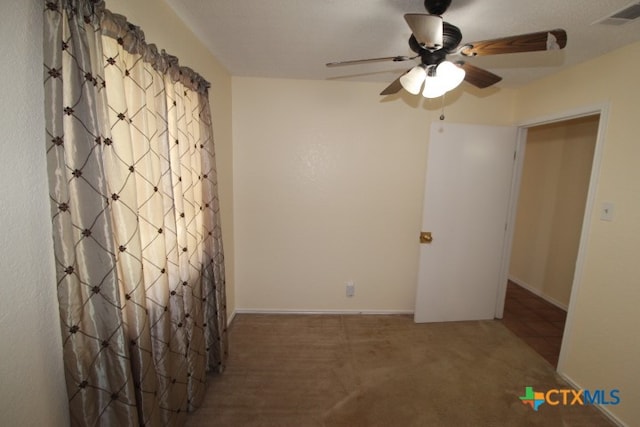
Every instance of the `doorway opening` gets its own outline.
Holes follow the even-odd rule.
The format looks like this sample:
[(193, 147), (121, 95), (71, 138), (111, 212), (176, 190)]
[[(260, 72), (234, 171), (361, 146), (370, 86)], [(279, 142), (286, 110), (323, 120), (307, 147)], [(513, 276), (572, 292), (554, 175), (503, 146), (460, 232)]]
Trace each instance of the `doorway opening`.
[(595, 114), (527, 127), (526, 140), (520, 145), (521, 162), (518, 195), (508, 269), (508, 281), (504, 303), (503, 323), (555, 367), (558, 363), (575, 276), (585, 221), (588, 217), (590, 187), (599, 132), (600, 114)]

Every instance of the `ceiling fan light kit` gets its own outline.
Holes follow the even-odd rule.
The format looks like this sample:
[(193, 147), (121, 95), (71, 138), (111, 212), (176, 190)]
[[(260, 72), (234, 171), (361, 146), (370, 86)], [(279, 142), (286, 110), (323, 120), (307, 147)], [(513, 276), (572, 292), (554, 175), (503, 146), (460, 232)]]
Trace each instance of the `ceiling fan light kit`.
[(409, 72), (400, 77), (400, 83), (405, 90), (410, 93), (414, 95), (418, 95), (427, 75), (427, 68), (423, 65), (418, 65), (410, 70)]
[(425, 81), (424, 88), (422, 92), (423, 97), (431, 99), (432, 98), (438, 98), (446, 93), (446, 91), (440, 83), (439, 79), (435, 76), (428, 76)]
[(436, 76), (439, 80), (445, 91), (449, 91), (454, 89), (461, 84), (464, 79), (466, 74), (463, 68), (460, 67), (449, 61), (443, 61), (437, 66), (436, 71)]
[(436, 98), (456, 88), (463, 80), (480, 89), (491, 86), (501, 81), (501, 77), (487, 70), (478, 67), (464, 61), (451, 62), (446, 60), (448, 54), (453, 54), (468, 57), (563, 49), (568, 41), (565, 30), (557, 29), (475, 42), (461, 44), (462, 34), (459, 28), (443, 20), (442, 16), (450, 5), (452, 0), (423, 0), (428, 14), (411, 13), (403, 15), (412, 32), (409, 42), (409, 48), (417, 54), (413, 56), (397, 56), (326, 63), (327, 67), (332, 67), (386, 61), (400, 62), (420, 58), (420, 64), (410, 69), (385, 88), (379, 95), (391, 95), (403, 89), (414, 95), (418, 95), (423, 87), (422, 95), (427, 98)]
[(422, 95), (427, 98), (436, 98), (443, 95), (447, 92), (454, 89), (461, 84), (465, 77), (465, 70), (449, 61), (444, 61), (437, 65), (426, 66), (422, 64), (415, 67), (407, 73), (400, 77), (400, 83), (405, 90), (412, 94), (417, 95), (424, 84)]

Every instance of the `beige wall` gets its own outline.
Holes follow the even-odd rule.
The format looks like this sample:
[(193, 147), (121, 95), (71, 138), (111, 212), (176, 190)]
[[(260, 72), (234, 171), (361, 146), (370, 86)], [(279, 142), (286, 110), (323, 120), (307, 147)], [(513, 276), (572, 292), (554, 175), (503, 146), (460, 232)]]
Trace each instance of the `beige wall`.
[[(578, 289), (571, 301), (569, 323), (559, 371), (584, 388), (621, 389), (621, 405), (607, 407), (611, 412), (631, 426), (640, 422), (640, 387), (640, 367), (640, 341), (637, 330), (640, 319), (638, 304), (640, 300), (638, 249), (640, 244), (640, 169), (637, 164), (640, 157), (640, 120), (638, 120), (640, 92), (637, 77), (640, 73), (640, 43), (636, 43), (529, 85), (518, 91), (517, 120), (526, 121), (596, 104), (608, 104), (609, 108), (598, 186), (596, 190), (594, 211), (589, 225), (583, 275), (578, 280)], [(615, 218), (611, 223), (599, 220), (599, 206), (606, 201), (615, 203)]]
[[(238, 309), (343, 310), (413, 310), (417, 263), (416, 233), (419, 229), (429, 124), (439, 116), (438, 107), (412, 98), (379, 100), (380, 84), (327, 81), (301, 81), (233, 77), (233, 110), (237, 304)], [(516, 92), (500, 91), (485, 95), (463, 94), (447, 108), (447, 121), (492, 124), (522, 123), (595, 104), (610, 104), (600, 178), (596, 196), (596, 211), (603, 200), (616, 203), (616, 219), (612, 222), (601, 222), (597, 211), (590, 222), (584, 272), (580, 278), (570, 317), (561, 372), (584, 388), (620, 388), (623, 402), (607, 409), (627, 423), (640, 419), (640, 412), (632, 402), (638, 401), (640, 342), (631, 325), (640, 324), (639, 298), (637, 249), (640, 243), (640, 170), (636, 165), (640, 154), (638, 109), (634, 100), (640, 99), (640, 86), (634, 84), (640, 68), (640, 44), (635, 44), (520, 89)], [(344, 295), (344, 283), (351, 278), (356, 281), (356, 296), (348, 300)]]
[(520, 284), (564, 308), (568, 307), (582, 225), (599, 120), (597, 115), (558, 123), (532, 127), (528, 131), (511, 258), (510, 278)]
[[(440, 115), (440, 102), (420, 101), (421, 97), (383, 99), (378, 94), (386, 84), (291, 80), (233, 77), (234, 168), (237, 282), (237, 305), (238, 309), (412, 311), (414, 304), (425, 166), (430, 123)], [(467, 94), (452, 102), (445, 112), (449, 121), (496, 124), (512, 122), (513, 92), (505, 91), (484, 98)], [(356, 282), (355, 298), (345, 297), (345, 283), (348, 279)]]
[(0, 347), (0, 424), (8, 426), (64, 426), (69, 424), (68, 407), (63, 368), (59, 318), (57, 307), (56, 286), (46, 169), (44, 133), (44, 92), (42, 83), (42, 2), (34, 0), (15, 2), (0, 2), (0, 14), (2, 21), (0, 28), (0, 91), (3, 101), (0, 105), (0, 157), (2, 164), (0, 171)]
[(228, 72), (204, 46), (164, 1), (152, 0), (106, 0), (106, 7), (113, 12), (126, 16), (130, 22), (141, 27), (148, 43), (153, 43), (180, 59), (180, 64), (192, 68), (211, 83), (210, 94), (216, 153), (223, 238), (225, 253), (225, 264), (227, 284), (227, 297), (228, 315), (230, 316), (235, 305), (234, 232), (233, 197), (233, 173), (231, 107), (231, 77)]

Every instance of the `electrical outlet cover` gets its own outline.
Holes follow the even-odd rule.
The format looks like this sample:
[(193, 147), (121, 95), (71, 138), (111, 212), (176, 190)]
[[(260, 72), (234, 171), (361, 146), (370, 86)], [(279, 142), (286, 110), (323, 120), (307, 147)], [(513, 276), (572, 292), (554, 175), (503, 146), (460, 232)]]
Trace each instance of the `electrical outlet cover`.
[(346, 287), (346, 296), (349, 297), (353, 297), (355, 293), (355, 285), (352, 281), (348, 281)]

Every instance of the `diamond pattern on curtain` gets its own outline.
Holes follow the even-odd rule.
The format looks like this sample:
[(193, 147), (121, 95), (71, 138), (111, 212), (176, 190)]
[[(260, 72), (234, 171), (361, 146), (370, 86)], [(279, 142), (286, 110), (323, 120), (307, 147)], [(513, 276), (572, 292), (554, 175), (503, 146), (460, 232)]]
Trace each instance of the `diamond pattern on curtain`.
[(144, 33), (121, 17), (106, 10), (102, 1), (64, 0), (45, 2), (45, 100), (49, 180), (65, 366), (72, 421), (74, 425), (182, 425), (186, 411), (194, 410), (202, 400), (207, 370), (222, 371), (227, 352), (223, 254), (212, 129), (206, 82), (191, 70), (179, 66), (176, 59), (144, 43)]

